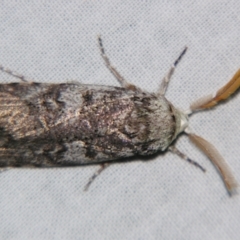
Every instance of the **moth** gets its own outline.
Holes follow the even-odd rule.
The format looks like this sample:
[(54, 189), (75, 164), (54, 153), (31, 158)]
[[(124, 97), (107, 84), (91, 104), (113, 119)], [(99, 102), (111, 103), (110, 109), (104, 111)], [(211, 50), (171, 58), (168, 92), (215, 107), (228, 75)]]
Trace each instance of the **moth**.
[(188, 48), (184, 49), (163, 79), (158, 91), (154, 93), (148, 92), (126, 81), (111, 63), (104, 50), (100, 35), (98, 39), (101, 55), (108, 69), (120, 83), (122, 87), (81, 84), (77, 83), (49, 83), (29, 82), (22, 76), (0, 66), (0, 70), (23, 80), (19, 82), (0, 84), (0, 168), (31, 166), (39, 167), (68, 166), (90, 164), (101, 164), (100, 168), (90, 179), (85, 189), (87, 189), (92, 182), (112, 161), (129, 157), (141, 155), (151, 155), (158, 152), (169, 150), (205, 171), (199, 164), (190, 159), (172, 144), (180, 133), (185, 132), (193, 143), (207, 155), (220, 173), (230, 195), (236, 189), (237, 183), (226, 162), (214, 146), (206, 140), (190, 131), (188, 127), (188, 118), (194, 112), (215, 106), (219, 102), (226, 99), (240, 87), (240, 71), (239, 69), (232, 79), (214, 95), (202, 98), (191, 104), (190, 110), (183, 112), (171, 104), (164, 96), (171, 77), (180, 60)]

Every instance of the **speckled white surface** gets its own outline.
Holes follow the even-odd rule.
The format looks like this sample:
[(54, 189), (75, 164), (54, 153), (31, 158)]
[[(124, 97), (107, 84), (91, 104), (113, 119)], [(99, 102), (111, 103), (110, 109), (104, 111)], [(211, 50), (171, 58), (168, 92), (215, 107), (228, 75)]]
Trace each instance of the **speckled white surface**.
[[(79, 81), (83, 83), (119, 85), (104, 65), (97, 46), (96, 36), (101, 33), (106, 51), (112, 62), (127, 80), (149, 91), (156, 91), (162, 78), (185, 45), (190, 48), (179, 65), (168, 89), (167, 96), (170, 101), (180, 108), (187, 109), (190, 102), (201, 96), (215, 91), (226, 83), (240, 66), (240, 1), (229, 0), (173, 1), (98, 1), (94, 0), (82, 1), (15, 1), (9, 0), (0, 2), (0, 64), (5, 66), (22, 74), (31, 80), (45, 82), (62, 81)], [(123, 164), (114, 164), (104, 171), (93, 184), (88, 192), (83, 192), (83, 187), (98, 166), (80, 167), (61, 169), (14, 169), (0, 174), (0, 239), (206, 239), (239, 239), (240, 205), (239, 195), (229, 198), (220, 177), (206, 157), (201, 153), (183, 136), (177, 141), (177, 146), (190, 157), (202, 164), (207, 170), (206, 175), (170, 153), (162, 154), (147, 162), (139, 161)], [(236, 177), (240, 183), (240, 147), (239, 121), (240, 113), (240, 97), (239, 93), (225, 103), (210, 111), (202, 112), (191, 117), (190, 125), (194, 132), (206, 138), (216, 146), (234, 171)], [(0, 81), (18, 81), (1, 72)]]

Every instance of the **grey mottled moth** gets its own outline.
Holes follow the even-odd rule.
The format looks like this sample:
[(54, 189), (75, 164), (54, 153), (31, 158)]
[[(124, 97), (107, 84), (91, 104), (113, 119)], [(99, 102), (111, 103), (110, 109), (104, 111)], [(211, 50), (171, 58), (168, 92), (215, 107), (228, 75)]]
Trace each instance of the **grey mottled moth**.
[(91, 178), (86, 187), (87, 188), (96, 176), (112, 161), (128, 157), (140, 155), (149, 155), (168, 149), (202, 169), (200, 165), (186, 157), (172, 143), (180, 132), (186, 132), (190, 138), (210, 159), (219, 171), (230, 194), (237, 187), (237, 183), (224, 160), (213, 145), (188, 130), (188, 116), (194, 111), (211, 107), (229, 96), (240, 87), (240, 69), (230, 82), (217, 92), (215, 96), (204, 98), (191, 105), (190, 110), (185, 113), (174, 107), (164, 96), (170, 79), (176, 66), (186, 51), (186, 47), (164, 78), (158, 92), (154, 93), (149, 93), (127, 82), (110, 63), (104, 51), (101, 38), (98, 37), (102, 57), (107, 67), (117, 79), (123, 87), (90, 85), (71, 83), (50, 84), (46, 83), (29, 82), (23, 77), (12, 72), (0, 66), (0, 70), (21, 79), (23, 82), (0, 84), (0, 168), (28, 166), (43, 167), (77, 165), (101, 163), (101, 167), (95, 175)]

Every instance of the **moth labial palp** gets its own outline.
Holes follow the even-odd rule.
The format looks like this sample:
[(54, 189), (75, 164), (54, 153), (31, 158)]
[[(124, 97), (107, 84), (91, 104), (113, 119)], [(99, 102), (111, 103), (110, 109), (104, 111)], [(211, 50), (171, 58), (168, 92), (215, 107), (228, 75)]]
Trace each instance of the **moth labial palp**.
[(100, 168), (90, 179), (85, 188), (86, 191), (94, 179), (113, 161), (128, 157), (150, 155), (167, 149), (204, 171), (206, 170), (197, 163), (190, 159), (172, 144), (180, 132), (186, 132), (189, 137), (209, 158), (219, 171), (230, 194), (237, 188), (237, 183), (226, 163), (214, 146), (202, 138), (190, 132), (188, 126), (188, 117), (196, 111), (208, 108), (227, 98), (240, 87), (240, 70), (236, 73), (231, 81), (217, 92), (215, 96), (202, 99), (190, 106), (190, 110), (185, 112), (180, 111), (165, 98), (166, 89), (176, 67), (187, 50), (186, 46), (163, 79), (159, 90), (155, 93), (150, 93), (126, 81), (111, 63), (104, 50), (101, 37), (99, 35), (98, 40), (101, 55), (107, 67), (121, 85), (120, 87), (70, 83), (45, 83), (27, 82), (24, 77), (0, 66), (0, 70), (22, 80), (22, 82), (16, 83), (0, 84), (0, 167), (5, 168), (26, 166), (45, 167), (93, 164), (101, 164)]

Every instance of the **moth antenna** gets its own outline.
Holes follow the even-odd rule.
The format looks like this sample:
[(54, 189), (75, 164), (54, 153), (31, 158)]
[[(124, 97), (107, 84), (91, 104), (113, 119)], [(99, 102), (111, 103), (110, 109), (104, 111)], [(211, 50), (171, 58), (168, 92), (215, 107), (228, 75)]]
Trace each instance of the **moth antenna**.
[(11, 76), (18, 78), (22, 81), (25, 82), (29, 82), (24, 76), (13, 71), (9, 69), (4, 67), (1, 65), (0, 66), (0, 71), (1, 71), (10, 75)]
[(215, 95), (209, 95), (201, 98), (193, 102), (190, 106), (190, 108), (192, 112), (196, 111), (213, 107), (221, 101), (225, 100), (235, 92), (237, 91), (240, 86), (240, 68), (235, 74), (233, 77), (227, 84), (217, 91)]
[(201, 166), (200, 164), (193, 160), (188, 157), (186, 156), (188, 155), (186, 155), (176, 148), (176, 146), (171, 146), (170, 145), (169, 150), (172, 152), (177, 155), (184, 160), (188, 162), (198, 168), (204, 172), (206, 172), (206, 169)]
[(189, 138), (201, 151), (205, 153), (219, 172), (230, 195), (233, 195), (238, 186), (238, 184), (231, 170), (226, 162), (215, 147), (209, 142), (201, 137), (195, 134), (191, 133), (187, 133), (189, 137)]
[(100, 168), (91, 176), (87, 184), (85, 185), (84, 190), (85, 191), (87, 191), (92, 183), (96, 178), (96, 177), (100, 175), (100, 173), (110, 165), (109, 163), (105, 163), (101, 164)]

